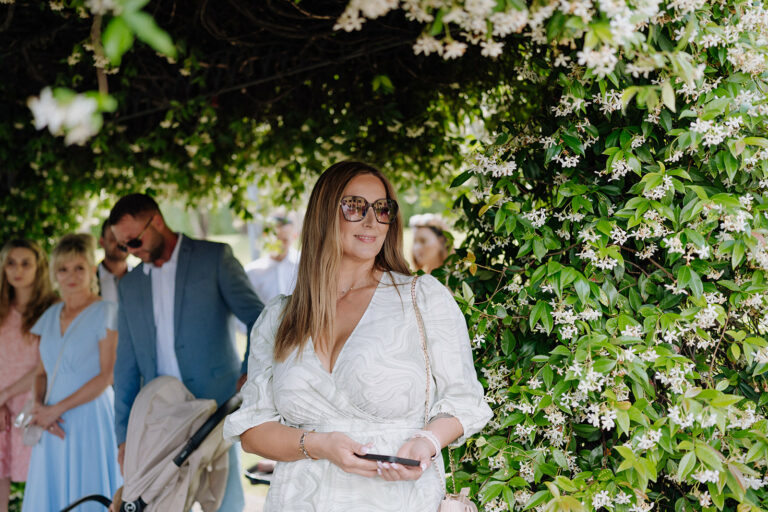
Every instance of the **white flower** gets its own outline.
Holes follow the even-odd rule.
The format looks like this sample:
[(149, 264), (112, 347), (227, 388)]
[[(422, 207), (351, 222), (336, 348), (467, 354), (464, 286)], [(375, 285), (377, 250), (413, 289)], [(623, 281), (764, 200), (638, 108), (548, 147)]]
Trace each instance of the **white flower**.
[(337, 20), (332, 30), (343, 30), (347, 32), (357, 31), (361, 29), (365, 19), (360, 17), (358, 9), (351, 9), (351, 4), (341, 15)]
[(715, 470), (702, 470), (697, 473), (692, 475), (694, 479), (701, 483), (706, 483), (710, 482), (713, 483), (717, 483), (719, 479), (719, 472)]
[(112, 0), (86, 0), (85, 4), (93, 14), (110, 14), (119, 15), (122, 9), (119, 3)]
[(481, 41), (480, 45), (482, 49), (480, 54), (486, 57), (495, 58), (502, 54), (504, 43), (491, 40), (487, 41)]
[(571, 59), (570, 57), (564, 54), (559, 54), (556, 58), (554, 63), (554, 67), (568, 67)]
[(608, 491), (602, 490), (592, 497), (592, 505), (595, 510), (603, 507), (612, 508), (612, 499)]
[(432, 53), (442, 54), (443, 50), (443, 47), (440, 41), (428, 34), (422, 34), (416, 41), (413, 46), (414, 54), (417, 55), (421, 54), (428, 55)]
[(621, 332), (622, 336), (632, 337), (636, 337), (640, 338), (643, 334), (643, 330), (642, 326), (638, 325), (629, 325)]
[(644, 450), (651, 449), (657, 445), (662, 435), (660, 431), (649, 430), (641, 437), (638, 443), (638, 448)]
[(40, 97), (33, 97), (28, 100), (28, 105), (33, 114), (35, 127), (38, 130), (48, 126), (50, 132), (55, 135), (60, 131), (65, 118), (65, 111), (59, 108), (58, 102), (54, 99), (51, 88), (47, 87), (41, 91)]
[(95, 99), (86, 97), (82, 95), (78, 95), (66, 105), (64, 123), (65, 127), (73, 127), (91, 124), (93, 114), (97, 111), (98, 105)]
[(606, 431), (611, 430), (615, 427), (615, 420), (617, 416), (616, 412), (612, 410), (606, 410), (602, 415), (600, 420), (601, 422), (601, 429)]
[(591, 69), (598, 78), (603, 78), (612, 72), (618, 62), (618, 59), (615, 54), (615, 49), (607, 45), (603, 45), (600, 50), (585, 49), (577, 53), (578, 61), (579, 65), (584, 65)]
[(504, 37), (512, 33), (520, 32), (525, 26), (528, 20), (528, 14), (527, 10), (518, 11), (517, 9), (505, 12), (497, 12), (490, 16), (489, 20), (493, 26), (493, 35), (499, 37)]
[(442, 55), (445, 60), (449, 60), (458, 58), (464, 55), (464, 54), (468, 46), (464, 43), (459, 41), (453, 40), (448, 43), (444, 46), (444, 50)]
[(614, 226), (611, 232), (611, 238), (617, 245), (622, 245), (626, 242), (629, 237), (625, 231), (618, 226)]

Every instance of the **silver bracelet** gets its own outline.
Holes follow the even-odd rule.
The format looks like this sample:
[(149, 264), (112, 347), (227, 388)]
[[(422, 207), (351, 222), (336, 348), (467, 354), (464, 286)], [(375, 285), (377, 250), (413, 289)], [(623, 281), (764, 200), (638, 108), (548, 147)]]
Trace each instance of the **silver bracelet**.
[(304, 430), (300, 438), (299, 446), (301, 451), (305, 458), (313, 460), (317, 460), (317, 459), (311, 456), (308, 452), (305, 445), (305, 441), (307, 434), (308, 434), (315, 431), (310, 431)]
[(431, 460), (435, 460), (437, 456), (441, 453), (442, 447), (438, 439), (434, 433), (428, 430), (421, 430), (413, 434), (412, 439), (418, 438), (422, 438), (426, 439), (430, 441), (435, 449), (435, 455), (431, 456)]

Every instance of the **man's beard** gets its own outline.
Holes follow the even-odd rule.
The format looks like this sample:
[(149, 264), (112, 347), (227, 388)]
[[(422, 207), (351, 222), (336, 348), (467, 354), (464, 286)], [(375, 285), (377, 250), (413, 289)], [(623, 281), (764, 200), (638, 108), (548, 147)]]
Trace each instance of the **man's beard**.
[(109, 252), (105, 252), (105, 259), (110, 262), (118, 263), (126, 260), (128, 254), (118, 249), (114, 249), (114, 250)]
[(165, 245), (165, 240), (161, 237), (158, 243), (149, 253), (149, 260), (152, 264), (163, 256)]

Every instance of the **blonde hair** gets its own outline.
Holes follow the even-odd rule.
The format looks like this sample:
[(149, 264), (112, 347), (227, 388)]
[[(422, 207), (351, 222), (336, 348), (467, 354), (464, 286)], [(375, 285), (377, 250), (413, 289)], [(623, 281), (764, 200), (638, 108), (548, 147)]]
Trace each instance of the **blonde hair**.
[[(86, 260), (90, 270), (95, 266), (96, 239), (91, 235), (83, 232), (79, 234), (68, 234), (63, 236), (53, 250), (51, 256), (50, 272), (52, 282), (56, 284), (56, 269), (62, 261), (78, 256), (83, 256)], [(94, 293), (98, 293), (98, 285), (95, 272), (91, 272), (91, 289)]]
[(14, 239), (6, 243), (0, 251), (0, 325), (4, 322), (9, 313), (16, 294), (13, 286), (8, 282), (5, 270), (10, 252), (16, 248), (22, 248), (34, 252), (36, 263), (36, 269), (32, 295), (22, 314), (22, 331), (26, 335), (45, 310), (58, 300), (57, 295), (53, 292), (47, 268), (48, 264), (46, 256), (40, 246), (35, 241), (24, 239)]
[[(378, 177), (386, 190), (387, 198), (396, 200), (396, 193), (390, 182), (377, 168), (361, 162), (345, 161), (330, 166), (320, 177), (312, 191), (304, 219), (301, 236), (302, 249), (295, 289), (289, 298), (276, 334), (274, 352), (275, 360), (282, 361), (296, 348), (303, 350), (310, 336), (316, 340), (331, 340), (336, 312), (337, 282), (343, 252), (341, 242), (339, 220), (339, 204), (345, 187), (356, 176), (368, 174)], [(410, 276), (410, 270), (403, 254), (403, 225), (399, 212), (394, 223), (390, 224), (382, 248), (375, 258), (374, 269), (385, 272), (396, 271)]]

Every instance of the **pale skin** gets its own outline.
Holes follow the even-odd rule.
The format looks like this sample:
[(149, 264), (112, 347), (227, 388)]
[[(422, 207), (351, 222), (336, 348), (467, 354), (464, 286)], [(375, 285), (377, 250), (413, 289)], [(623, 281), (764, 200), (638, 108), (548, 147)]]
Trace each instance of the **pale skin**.
[[(54, 405), (43, 405), (47, 382), (47, 375), (41, 362), (38, 366), (34, 388), (35, 406), (32, 411), (33, 423), (42, 427), (52, 434), (64, 440), (65, 432), (61, 416), (67, 411), (95, 399), (112, 383), (114, 366), (116, 357), (117, 331), (107, 329), (105, 337), (99, 340), (99, 350), (100, 372), (72, 394)], [(100, 298), (91, 291), (91, 279), (94, 279), (95, 268), (89, 264), (85, 257), (78, 255), (58, 262), (54, 271), (64, 305), (59, 319), (61, 333), (64, 334), (75, 318), (84, 310)]]
[(446, 252), (444, 240), (437, 236), (437, 234), (428, 227), (420, 226), (415, 229), (412, 249), (413, 253), (414, 262), (418, 268), (428, 273), (442, 265), (445, 259)]
[[(315, 353), (326, 371), (332, 373), (341, 349), (359, 321), (372, 298), (382, 273), (374, 269), (375, 257), (382, 248), (389, 226), (376, 222), (373, 209), (369, 209), (361, 222), (346, 222), (339, 209), (342, 252), (341, 270), (337, 279), (339, 293), (332, 341), (319, 340), (314, 343)], [(419, 479), (435, 454), (434, 444), (423, 438), (414, 438), (404, 442), (395, 456), (420, 460), (420, 466), (412, 467), (366, 460), (355, 456), (367, 454), (371, 447), (357, 442), (341, 432), (312, 432), (305, 435), (305, 449), (314, 459), (327, 459), (346, 472), (372, 478), (377, 477), (390, 481)], [(240, 436), (244, 451), (280, 461), (293, 461), (305, 458), (299, 447), (302, 430), (271, 421), (249, 429)], [(355, 177), (347, 184), (342, 195), (362, 196), (370, 203), (386, 196), (386, 190), (382, 182), (373, 175), (363, 174)], [(464, 429), (455, 417), (441, 417), (433, 420), (426, 426), (444, 447), (462, 435)]]
[[(18, 247), (10, 250), (3, 270), (5, 279), (13, 287), (14, 297), (12, 306), (20, 312), (24, 312), (33, 294), (37, 262), (35, 253), (29, 249), (22, 247)], [(14, 420), (6, 403), (12, 398), (31, 389), (36, 372), (35, 367), (10, 385), (0, 390), (0, 431), (9, 431)], [(0, 512), (7, 512), (10, 494), (10, 478), (0, 478)]]
[(108, 228), (104, 230), (104, 234), (99, 239), (99, 245), (104, 249), (105, 257), (103, 263), (109, 272), (119, 279), (126, 274), (128, 269), (127, 262), (127, 253), (120, 250), (117, 246), (117, 241), (112, 230)]

